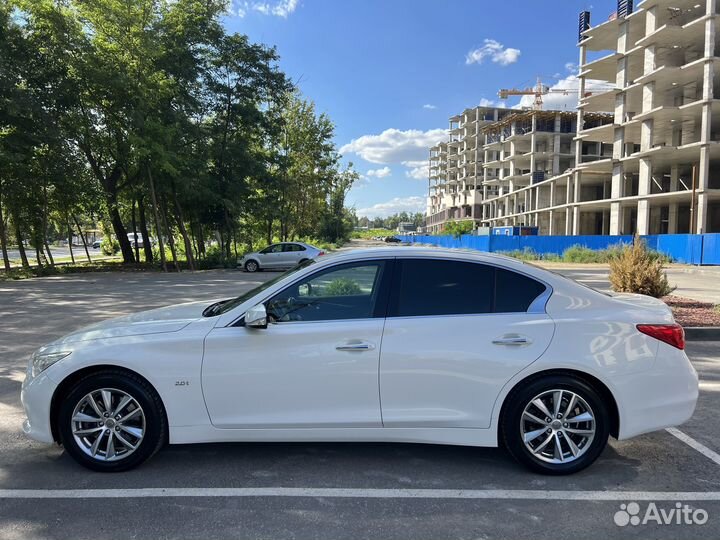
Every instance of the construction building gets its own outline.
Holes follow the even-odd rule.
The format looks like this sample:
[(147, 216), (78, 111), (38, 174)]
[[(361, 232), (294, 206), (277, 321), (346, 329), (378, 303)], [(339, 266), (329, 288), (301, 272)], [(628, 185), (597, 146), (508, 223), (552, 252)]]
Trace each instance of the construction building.
[(498, 192), (497, 186), (484, 184), (484, 172), (483, 165), (484, 157), (482, 128), (516, 112), (501, 108), (479, 107), (467, 109), (462, 113), (450, 118), (449, 127), (449, 141), (440, 143), (430, 149), (429, 168), (429, 191), (426, 222), (426, 232), (431, 233), (440, 232), (447, 221), (460, 220), (473, 220), (478, 226), (482, 218), (482, 202), (489, 197), (495, 197)]
[(493, 187), (497, 192), (479, 190), (484, 196), (472, 215), (484, 225), (538, 225), (540, 234), (656, 234), (720, 232), (720, 100), (713, 99), (720, 82), (716, 29), (719, 0), (646, 0), (634, 7), (632, 0), (618, 0), (618, 12), (604, 16), (602, 23), (592, 27), (588, 11), (580, 14), (578, 94), (580, 98), (577, 114), (547, 111), (526, 111), (509, 117), (499, 111), (498, 123), (483, 126), (483, 189)]

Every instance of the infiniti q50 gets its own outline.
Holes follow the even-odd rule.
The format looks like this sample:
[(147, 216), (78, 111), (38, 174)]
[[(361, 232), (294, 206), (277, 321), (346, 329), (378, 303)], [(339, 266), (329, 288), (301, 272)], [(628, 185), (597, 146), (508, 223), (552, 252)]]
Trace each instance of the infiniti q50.
[(31, 438), (48, 443), (57, 442), (81, 464), (98, 471), (125, 471), (149, 459), (165, 444), (259, 441), (382, 441), (504, 447), (522, 464), (545, 474), (570, 474), (595, 462), (611, 436), (622, 440), (684, 422), (692, 415), (698, 395), (698, 378), (684, 351), (684, 333), (662, 301), (640, 295), (600, 293), (561, 276), (506, 257), (475, 252), (404, 247), (348, 252), (307, 262), (236, 298), (176, 305), (95, 324), (50, 343), (31, 356), (21, 396), (27, 417), (22, 428)]

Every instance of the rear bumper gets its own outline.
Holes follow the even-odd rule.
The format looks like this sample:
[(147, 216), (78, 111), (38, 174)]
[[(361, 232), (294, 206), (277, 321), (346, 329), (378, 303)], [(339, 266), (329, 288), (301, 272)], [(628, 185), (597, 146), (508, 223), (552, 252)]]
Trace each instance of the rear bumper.
[(679, 350), (662, 342), (657, 350), (657, 358), (651, 371), (625, 376), (618, 384), (616, 390), (620, 415), (619, 439), (625, 439), (649, 432), (680, 425), (692, 417), (699, 394), (697, 374), (684, 351)]

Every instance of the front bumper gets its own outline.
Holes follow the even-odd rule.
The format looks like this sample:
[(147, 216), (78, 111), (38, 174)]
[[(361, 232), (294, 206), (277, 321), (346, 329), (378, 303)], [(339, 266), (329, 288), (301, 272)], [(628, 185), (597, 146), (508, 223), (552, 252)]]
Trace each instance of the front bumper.
[(29, 437), (40, 442), (49, 443), (54, 442), (50, 421), (51, 400), (57, 384), (48, 377), (44, 372), (33, 379), (26, 378), (22, 383), (21, 396), (21, 402), (27, 418), (22, 425), (23, 432)]

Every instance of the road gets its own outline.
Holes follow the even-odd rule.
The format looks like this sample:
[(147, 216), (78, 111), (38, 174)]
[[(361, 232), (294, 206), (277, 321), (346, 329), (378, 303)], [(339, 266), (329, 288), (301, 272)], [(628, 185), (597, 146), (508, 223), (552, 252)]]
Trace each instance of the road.
[[(275, 275), (271, 273), (247, 274), (235, 271), (213, 271), (190, 274), (132, 273), (83, 274), (0, 283), (0, 497), (0, 539), (91, 539), (326, 538), (411, 539), (468, 538), (594, 538), (599, 537), (720, 538), (720, 457), (711, 452), (720, 452), (720, 343), (691, 343), (687, 349), (702, 379), (701, 397), (695, 417), (680, 430), (709, 451), (710, 458), (668, 432), (654, 433), (623, 442), (612, 441), (598, 462), (589, 469), (571, 477), (555, 478), (535, 475), (519, 467), (502, 450), (407, 444), (212, 444), (167, 447), (140, 469), (120, 474), (91, 473), (77, 465), (59, 448), (29, 441), (19, 432), (22, 419), (19, 390), (28, 356), (36, 347), (77, 327), (110, 317), (181, 301), (209, 299), (238, 294)], [(678, 502), (709, 513), (706, 525), (616, 525), (613, 518), (622, 505), (636, 500), (644, 511), (651, 500), (667, 511)], [(10, 498), (27, 489), (39, 490), (26, 499)], [(142, 488), (164, 488), (145, 499)]]

